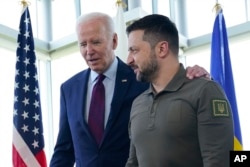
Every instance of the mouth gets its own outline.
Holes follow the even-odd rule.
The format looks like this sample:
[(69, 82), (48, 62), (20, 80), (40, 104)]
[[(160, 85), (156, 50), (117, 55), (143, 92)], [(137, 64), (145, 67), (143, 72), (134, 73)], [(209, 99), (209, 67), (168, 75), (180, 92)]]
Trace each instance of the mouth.
[(91, 59), (87, 61), (91, 64), (96, 64), (97, 63), (99, 59)]
[(136, 66), (132, 66), (132, 70), (133, 69), (135, 74), (137, 74), (139, 72), (139, 68)]
[(136, 74), (139, 73), (139, 69), (137, 68), (135, 69), (134, 70), (135, 75)]

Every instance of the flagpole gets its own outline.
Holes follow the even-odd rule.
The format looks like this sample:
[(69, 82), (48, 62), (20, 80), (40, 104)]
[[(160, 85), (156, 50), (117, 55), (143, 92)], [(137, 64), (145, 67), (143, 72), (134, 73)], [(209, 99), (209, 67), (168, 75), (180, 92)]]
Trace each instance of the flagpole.
[(118, 45), (115, 51), (116, 56), (117, 56), (122, 59), (121, 60), (125, 62), (127, 61), (128, 47), (127, 43), (126, 26), (126, 22), (125, 22), (123, 9), (127, 7), (127, 5), (121, 0), (117, 0), (116, 3), (117, 9), (117, 13), (115, 19), (115, 30), (117, 34), (118, 38)]

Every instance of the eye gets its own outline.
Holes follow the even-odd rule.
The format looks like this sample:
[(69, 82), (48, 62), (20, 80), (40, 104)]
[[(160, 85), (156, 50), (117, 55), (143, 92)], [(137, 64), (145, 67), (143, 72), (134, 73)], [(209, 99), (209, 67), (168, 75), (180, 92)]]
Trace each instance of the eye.
[(97, 45), (101, 43), (99, 40), (97, 41), (96, 41), (91, 42), (95, 45)]
[(129, 48), (129, 53), (134, 54), (136, 54), (138, 51), (138, 49), (134, 48)]
[(87, 43), (80, 43), (79, 46), (82, 47), (86, 47), (87, 45)]

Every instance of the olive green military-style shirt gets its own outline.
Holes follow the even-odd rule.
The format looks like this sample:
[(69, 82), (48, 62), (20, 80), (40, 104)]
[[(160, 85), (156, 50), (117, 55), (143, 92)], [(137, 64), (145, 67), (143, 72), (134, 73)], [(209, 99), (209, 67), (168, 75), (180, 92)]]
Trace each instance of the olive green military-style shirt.
[(153, 92), (152, 86), (147, 90), (135, 99), (132, 108), (130, 119), (129, 130), (131, 140), (130, 155), (126, 167), (213, 167), (229, 167), (229, 151), (233, 149), (233, 139), (234, 135), (231, 108), (223, 90), (216, 82), (203, 78), (197, 78), (190, 81), (186, 76), (186, 72), (182, 64), (180, 64), (180, 69), (165, 89), (157, 94)]

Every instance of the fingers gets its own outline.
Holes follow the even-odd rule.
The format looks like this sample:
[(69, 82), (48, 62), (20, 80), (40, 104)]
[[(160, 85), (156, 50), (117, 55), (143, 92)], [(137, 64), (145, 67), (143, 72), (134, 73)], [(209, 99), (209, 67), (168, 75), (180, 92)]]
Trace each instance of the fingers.
[(191, 79), (201, 77), (205, 77), (209, 79), (211, 79), (211, 76), (210, 75), (204, 68), (197, 65), (195, 65), (192, 67), (188, 66), (186, 69), (187, 73), (186, 74), (187, 78)]

